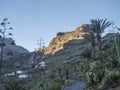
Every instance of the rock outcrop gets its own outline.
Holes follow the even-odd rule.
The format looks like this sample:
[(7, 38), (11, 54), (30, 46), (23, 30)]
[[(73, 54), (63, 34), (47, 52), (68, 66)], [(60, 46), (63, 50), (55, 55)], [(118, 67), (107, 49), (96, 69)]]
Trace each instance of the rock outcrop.
[(54, 54), (58, 51), (62, 49), (63, 49), (64, 44), (70, 41), (70, 40), (79, 39), (83, 39), (83, 35), (87, 33), (88, 33), (88, 29), (87, 24), (83, 24), (83, 25), (77, 28), (76, 29), (76, 30), (69, 32), (59, 32), (57, 33), (55, 38), (53, 38), (53, 39), (50, 43), (46, 49), (45, 47), (44, 53), (47, 54)]

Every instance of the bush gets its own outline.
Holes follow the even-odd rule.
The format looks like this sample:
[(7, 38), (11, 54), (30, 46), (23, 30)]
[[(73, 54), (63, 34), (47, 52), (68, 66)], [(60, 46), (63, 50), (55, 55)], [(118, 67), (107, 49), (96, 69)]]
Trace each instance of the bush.
[(54, 83), (54, 84), (50, 86), (45, 90), (61, 90), (61, 84), (59, 83)]
[(111, 72), (103, 78), (103, 79), (100, 85), (99, 84), (99, 89), (102, 90), (100, 89), (105, 90), (109, 88), (113, 88), (119, 86), (120, 86), (120, 72), (116, 71), (118, 72)]
[(64, 35), (66, 33), (62, 32), (58, 32), (57, 35), (58, 36)]
[(92, 50), (88, 48), (86, 48), (80, 55), (84, 58), (88, 59), (89, 61), (92, 57)]
[(5, 90), (28, 90), (21, 82), (15, 81), (10, 81), (6, 84), (5, 84), (4, 88), (5, 86)]
[(104, 68), (100, 62), (99, 61), (95, 61), (89, 64), (89, 68), (85, 75), (86, 85), (87, 83), (86, 87), (91, 88), (99, 84), (104, 76)]
[(65, 81), (64, 85), (67, 86), (69, 86), (73, 84), (73, 80), (69, 79), (70, 80), (65, 80)]

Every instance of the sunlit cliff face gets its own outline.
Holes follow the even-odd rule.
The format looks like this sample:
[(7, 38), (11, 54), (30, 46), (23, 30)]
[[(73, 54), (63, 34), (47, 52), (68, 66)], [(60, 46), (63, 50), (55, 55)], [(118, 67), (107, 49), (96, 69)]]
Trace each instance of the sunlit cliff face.
[(69, 32), (61, 32), (57, 33), (55, 38), (52, 39), (48, 47), (44, 49), (44, 53), (47, 54), (54, 54), (58, 51), (62, 49), (63, 49), (64, 44), (70, 41), (70, 40), (79, 39), (83, 39), (83, 35), (87, 33), (88, 33), (88, 28), (86, 24), (83, 24), (83, 25), (77, 28), (76, 29), (76, 30)]

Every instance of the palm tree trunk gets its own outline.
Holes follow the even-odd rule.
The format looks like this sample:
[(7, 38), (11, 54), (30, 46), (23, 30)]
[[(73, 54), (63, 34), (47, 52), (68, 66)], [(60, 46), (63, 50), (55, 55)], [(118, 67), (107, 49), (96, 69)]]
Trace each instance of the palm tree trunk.
[(101, 51), (101, 36), (98, 32), (97, 36), (98, 44), (99, 51)]
[(102, 47), (101, 42), (101, 35), (99, 33), (97, 36), (98, 43), (99, 53), (99, 60), (103, 62), (102, 60), (101, 53), (100, 54), (101, 50), (101, 45)]
[(98, 41), (98, 46), (100, 52), (101, 50), (101, 41)]
[(92, 56), (94, 59), (95, 55), (95, 41), (92, 41)]

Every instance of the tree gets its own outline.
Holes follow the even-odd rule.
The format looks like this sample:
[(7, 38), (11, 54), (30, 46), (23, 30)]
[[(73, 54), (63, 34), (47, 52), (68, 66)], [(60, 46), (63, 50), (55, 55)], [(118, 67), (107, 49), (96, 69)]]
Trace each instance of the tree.
[(120, 31), (120, 28), (117, 28), (118, 31)]
[[(5, 44), (6, 30), (12, 30), (12, 27), (7, 28), (7, 25), (11, 23), (7, 21), (9, 20), (6, 18), (5, 17), (1, 23), (2, 29), (0, 29), (1, 39), (0, 47), (1, 47), (0, 60), (0, 74), (1, 72), (2, 65), (3, 57), (3, 53)], [(8, 35), (13, 35), (10, 33), (8, 33)]]
[(96, 39), (95, 34), (92, 30), (91, 32), (91, 29), (89, 25), (90, 32), (89, 30), (89, 34), (85, 34), (84, 37), (85, 39), (91, 43), (92, 51), (92, 57), (95, 57), (95, 37)]
[(101, 35), (104, 31), (105, 29), (111, 25), (113, 24), (109, 21), (106, 20), (108, 19), (101, 19), (97, 18), (99, 19), (92, 19), (90, 20), (91, 24), (90, 23), (91, 29), (95, 34), (96, 32), (96, 35), (98, 43), (99, 51), (101, 51)]

